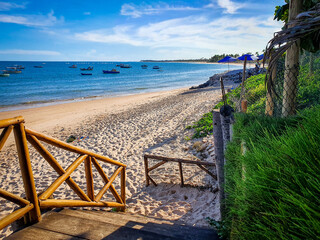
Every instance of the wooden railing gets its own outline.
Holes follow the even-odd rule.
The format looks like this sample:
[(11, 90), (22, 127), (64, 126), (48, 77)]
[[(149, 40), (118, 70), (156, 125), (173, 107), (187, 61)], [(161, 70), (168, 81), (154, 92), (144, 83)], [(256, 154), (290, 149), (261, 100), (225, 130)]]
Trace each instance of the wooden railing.
[[(24, 184), (26, 200), (0, 188), (0, 196), (21, 206), (21, 208), (8, 215), (0, 220), (0, 230), (25, 215), (25, 224), (37, 222), (41, 220), (41, 214), (40, 209), (60, 207), (115, 207), (123, 211), (126, 203), (125, 192), (125, 176), (126, 165), (119, 162), (84, 149), (79, 148), (24, 127), (24, 121), (23, 117), (17, 117), (12, 119), (0, 120), (0, 129), (3, 129), (0, 139), (0, 152), (13, 129), (14, 130), (15, 140), (18, 152), (19, 162)], [(35, 186), (27, 142), (28, 140), (31, 144), (50, 165), (60, 176), (38, 197)], [(62, 167), (50, 152), (45, 148), (41, 142), (61, 148), (65, 150), (79, 154), (79, 156), (67, 169), (63, 169)], [(65, 181), (81, 200), (53, 199), (49, 199), (53, 192)], [(82, 190), (70, 176), (82, 162), (84, 161), (87, 193)], [(95, 197), (94, 193), (94, 187), (92, 169), (92, 164), (106, 183)], [(109, 179), (98, 162), (101, 161), (118, 167)], [(116, 201), (112, 202), (100, 201), (109, 188)], [(121, 191), (120, 195), (112, 184), (119, 174), (121, 175), (120, 179)]]
[[(156, 182), (150, 177), (149, 172), (155, 169), (168, 162), (177, 162), (179, 166), (179, 170), (181, 182), (181, 186), (183, 187), (184, 186), (184, 182), (183, 173), (182, 163), (189, 164), (193, 164), (197, 166), (216, 180), (217, 180), (217, 176), (206, 168), (203, 166), (215, 166), (215, 163), (211, 163), (202, 161), (189, 160), (177, 158), (172, 158), (160, 156), (145, 154), (144, 156), (145, 172), (146, 182), (146, 186), (150, 186), (150, 181), (156, 186), (157, 186)], [(162, 161), (149, 168), (149, 166), (148, 159), (152, 159)]]

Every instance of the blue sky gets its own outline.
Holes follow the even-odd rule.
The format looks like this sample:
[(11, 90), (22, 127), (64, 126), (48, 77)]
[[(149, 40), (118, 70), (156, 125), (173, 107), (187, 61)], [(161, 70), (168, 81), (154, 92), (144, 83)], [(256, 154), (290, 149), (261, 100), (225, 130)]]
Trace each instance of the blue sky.
[(143, 59), (178, 59), (207, 58), (215, 54), (228, 53), (262, 52), (274, 32), (280, 30), (282, 24), (273, 20), (274, 6), (284, 4), (283, 0), (268, 1), (264, 0), (216, 0), (146, 1), (94, 0), (89, 1), (61, 0), (41, 0), (35, 1), (29, 0), (0, 1), (0, 27), (1, 31), (0, 44), (0, 60), (61, 61), (135, 61)]

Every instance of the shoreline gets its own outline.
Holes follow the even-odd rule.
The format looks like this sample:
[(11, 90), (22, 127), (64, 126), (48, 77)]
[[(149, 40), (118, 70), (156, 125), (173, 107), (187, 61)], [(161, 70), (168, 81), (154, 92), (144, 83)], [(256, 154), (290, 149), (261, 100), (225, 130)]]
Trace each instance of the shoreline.
[[(214, 162), (214, 156), (212, 150), (212, 136), (201, 139), (185, 140), (192, 137), (193, 131), (185, 127), (200, 119), (202, 115), (212, 110), (213, 106), (221, 100), (221, 92), (218, 85), (204, 89), (191, 90), (184, 89), (97, 100), (63, 104), (45, 107), (0, 113), (0, 118), (12, 117), (16, 115), (23, 115), (26, 121), (25, 126), (65, 142), (70, 135), (74, 135), (78, 139), (70, 144), (95, 152), (126, 164), (126, 184), (127, 212), (176, 221), (195, 226), (207, 226), (206, 217), (210, 217), (216, 220), (220, 220), (219, 204), (216, 200), (218, 193), (212, 190), (216, 188), (216, 182), (199, 168), (185, 165), (185, 184), (191, 186), (181, 188), (180, 183), (178, 164), (167, 163), (152, 173), (152, 177), (158, 184), (157, 188), (153, 186), (145, 187), (144, 163), (143, 158), (145, 153), (157, 155)], [(0, 184), (5, 190), (19, 194), (23, 194), (23, 184), (16, 154), (16, 148), (13, 144), (0, 151)], [(37, 191), (42, 191), (52, 184), (57, 178), (57, 174), (45, 160), (30, 146), (29, 150)], [(77, 155), (68, 153), (58, 148), (47, 146), (47, 148), (65, 170), (76, 159)], [(65, 199), (77, 197), (67, 185), (61, 185), (52, 196), (57, 199)], [(86, 188), (84, 167), (73, 173), (73, 178), (78, 180), (78, 184), (82, 189)], [(0, 218), (13, 211), (14, 206), (2, 201), (0, 205), (1, 209)], [(106, 184), (95, 172), (95, 189), (100, 189)], [(103, 165), (105, 173), (109, 176), (114, 172), (112, 167)], [(13, 231), (9, 227), (0, 232), (0, 236), (7, 236)], [(193, 147), (195, 142), (199, 142), (205, 150), (200, 152)], [(114, 200), (111, 193), (107, 191), (104, 201)], [(224, 86), (232, 87), (235, 83), (229, 82)], [(104, 212), (111, 209), (99, 209)]]
[(40, 131), (48, 130), (59, 125), (62, 125), (66, 127), (77, 125), (87, 117), (101, 114), (110, 113), (116, 109), (116, 112), (120, 112), (124, 108), (136, 106), (145, 103), (147, 101), (154, 100), (188, 90), (190, 88), (181, 88), (177, 89), (171, 90), (134, 94), (128, 95), (107, 97), (87, 99), (81, 100), (82, 101), (58, 102), (45, 106), (39, 106), (21, 109), (5, 111), (0, 111), (0, 119), (5, 119), (19, 116), (23, 116), (26, 122), (26, 125), (35, 130)]

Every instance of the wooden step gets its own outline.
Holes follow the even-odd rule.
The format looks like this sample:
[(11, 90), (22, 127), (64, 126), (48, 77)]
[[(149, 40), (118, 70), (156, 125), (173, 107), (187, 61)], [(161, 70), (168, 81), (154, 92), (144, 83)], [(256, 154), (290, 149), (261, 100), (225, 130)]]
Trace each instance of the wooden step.
[(213, 230), (177, 224), (171, 221), (167, 221), (154, 218), (149, 218), (144, 216), (125, 213), (118, 213), (99, 211), (95, 211), (75, 210), (65, 209), (60, 212), (51, 212), (44, 216), (42, 221), (38, 223), (10, 235), (7, 239), (27, 239), (34, 240), (39, 239), (43, 240), (52, 239), (144, 239), (150, 239), (154, 240), (161, 239), (188, 239), (192, 240), (203, 239), (218, 239), (217, 235)]

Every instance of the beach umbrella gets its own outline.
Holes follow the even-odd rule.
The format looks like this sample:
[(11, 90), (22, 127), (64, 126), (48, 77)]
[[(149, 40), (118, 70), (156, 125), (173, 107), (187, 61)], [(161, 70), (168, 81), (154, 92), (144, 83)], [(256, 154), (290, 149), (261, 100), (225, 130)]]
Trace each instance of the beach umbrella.
[(258, 60), (262, 60), (264, 58), (264, 54), (262, 54), (258, 56)]
[(228, 62), (228, 72), (229, 70), (229, 62), (233, 62), (238, 60), (237, 59), (229, 56), (227, 56), (222, 59), (217, 62), (219, 63)]
[(240, 60), (244, 61), (246, 57), (247, 61), (253, 61), (259, 59), (258, 57), (248, 54), (244, 54), (246, 55), (243, 55), (237, 59)]

